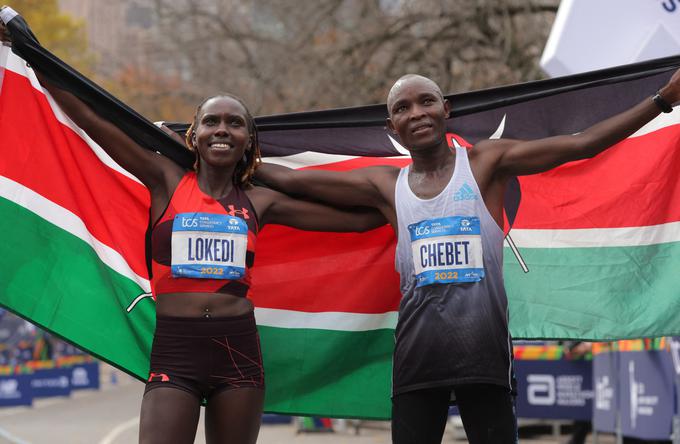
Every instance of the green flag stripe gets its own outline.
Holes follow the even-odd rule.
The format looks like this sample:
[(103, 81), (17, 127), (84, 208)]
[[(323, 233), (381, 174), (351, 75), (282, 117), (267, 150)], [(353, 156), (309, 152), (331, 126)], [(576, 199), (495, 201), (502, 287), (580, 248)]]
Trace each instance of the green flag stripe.
[(79, 216), (29, 188), (4, 176), (0, 176), (0, 198), (4, 198), (21, 206), (34, 213), (46, 221), (66, 231), (91, 245), (100, 260), (121, 274), (135, 281), (143, 288), (150, 292), (150, 285), (148, 280), (138, 275), (132, 270), (124, 257), (116, 250), (104, 244), (94, 237), (84, 222)]
[(347, 332), (323, 330), (291, 329), (259, 326), (265, 367), (267, 392), (265, 410), (289, 414), (317, 412), (321, 416), (342, 417), (360, 417), (374, 419), (388, 419), (390, 414), (391, 360), (394, 344), (394, 331), (389, 329), (358, 332)]
[(11, 310), (68, 339), (94, 354), (125, 368), (143, 378), (148, 371), (148, 358), (154, 322), (154, 303), (148, 298), (138, 303), (129, 314), (125, 309), (143, 291), (136, 283), (103, 264), (90, 245), (13, 202), (0, 198), (1, 230), (6, 253), (0, 257), (2, 276), (0, 280), (0, 302)]
[(514, 338), (570, 338), (607, 340), (680, 334), (680, 242), (628, 247), (574, 248), (520, 248), (520, 252), (529, 269), (525, 274), (509, 248), (505, 248), (504, 273), (510, 306), (510, 327)]

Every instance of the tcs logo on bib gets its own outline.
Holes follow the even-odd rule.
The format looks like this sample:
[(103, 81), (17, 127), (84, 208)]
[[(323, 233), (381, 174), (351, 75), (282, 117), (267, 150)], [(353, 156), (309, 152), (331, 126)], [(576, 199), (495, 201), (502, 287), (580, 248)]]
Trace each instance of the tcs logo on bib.
[(198, 227), (198, 219), (194, 217), (182, 217), (181, 220), (181, 227), (186, 228), (193, 228)]
[(417, 236), (421, 236), (430, 234), (430, 227), (428, 226), (420, 226), (420, 225), (415, 228), (415, 233)]

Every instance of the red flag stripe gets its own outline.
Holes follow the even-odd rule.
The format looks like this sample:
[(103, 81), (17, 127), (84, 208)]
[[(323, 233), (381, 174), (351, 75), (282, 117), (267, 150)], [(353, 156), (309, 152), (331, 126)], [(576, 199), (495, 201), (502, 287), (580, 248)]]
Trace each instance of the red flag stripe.
[(398, 276), (394, 264), (395, 237), (391, 227), (385, 226), (367, 233), (321, 233), (307, 232), (276, 225), (265, 227), (260, 236), (253, 275), (253, 285), (250, 295), (257, 307), (314, 312), (335, 311), (374, 314), (397, 310), (400, 297)]
[[(569, 163), (545, 173), (519, 178), (522, 192), (522, 198), (513, 228), (536, 229), (616, 228), (657, 225), (680, 220), (680, 125), (674, 125), (637, 137), (627, 139), (592, 159)], [(652, 176), (648, 175), (650, 170), (656, 173)], [(587, 168), (582, 162), (588, 162)]]
[[(3, 81), (3, 90), (0, 99), (0, 132), (3, 136), (3, 144), (13, 151), (12, 155), (0, 157), (0, 174), (31, 189), (60, 206), (77, 215), (86, 225), (90, 233), (104, 244), (119, 251), (125, 257), (133, 271), (141, 276), (148, 277), (144, 260), (144, 236), (148, 221), (149, 194), (145, 187), (104, 165), (81, 137), (57, 120), (45, 96), (33, 88), (27, 78), (6, 69)], [(12, 110), (23, 109), (21, 116)]]
[[(56, 118), (45, 96), (30, 85), (27, 78), (7, 70), (0, 106), (0, 130), (10, 137), (3, 138), (15, 151), (11, 157), (5, 156), (0, 162), (0, 174), (29, 188), (53, 202), (77, 215), (99, 241), (119, 251), (138, 275), (147, 276), (143, 254), (144, 234), (148, 219), (148, 192), (143, 186), (103, 165), (84, 140)], [(266, 241), (258, 243), (258, 263), (267, 272), (266, 256), (273, 256), (276, 270), (291, 276), (299, 271), (300, 256), (280, 252), (299, 251), (285, 245), (323, 245), (326, 249), (304, 249), (313, 261), (326, 261), (333, 256), (347, 253), (347, 236), (361, 236), (362, 240), (353, 240), (352, 244), (360, 245), (357, 258), (361, 260), (364, 250), (390, 244), (383, 236), (348, 234), (306, 233), (284, 227), (266, 227), (263, 237)], [(394, 308), (394, 302), (378, 303), (371, 283), (367, 279), (364, 291), (357, 292), (351, 301), (345, 301), (337, 295), (357, 289), (350, 283), (357, 280), (348, 273), (341, 273), (297, 285), (316, 287), (314, 303), (296, 305), (296, 299), (291, 297), (291, 303), (266, 303), (271, 298), (261, 299), (263, 306), (293, 310), (380, 313)], [(394, 283), (393, 253), (389, 252), (382, 260), (380, 275), (389, 275)], [(345, 169), (349, 167), (370, 165), (372, 159), (355, 159), (343, 165), (330, 165), (329, 169)], [(285, 232), (283, 246), (278, 241), (274, 232), (280, 230), (295, 233), (290, 237)], [(26, 112), (19, 116), (8, 111), (19, 108)], [(355, 263), (352, 254), (345, 256), (347, 264)], [(305, 294), (302, 289), (288, 289), (293, 294)], [(294, 258), (296, 263), (276, 263), (283, 257), (287, 262)], [(377, 271), (371, 270), (365, 276), (373, 276)], [(87, 187), (87, 183), (96, 184), (95, 188)]]
[[(592, 159), (569, 163), (545, 173), (520, 177), (522, 199), (512, 228), (525, 229), (553, 229), (614, 228), (659, 225), (680, 220), (680, 181), (675, 179), (680, 176), (680, 123), (625, 140)], [(360, 167), (390, 164), (401, 168), (411, 162), (410, 157), (398, 158), (360, 158), (306, 168), (342, 171)], [(645, 173), (651, 170), (659, 173), (652, 177)], [(587, 168), (583, 168), (583, 162), (588, 162)]]

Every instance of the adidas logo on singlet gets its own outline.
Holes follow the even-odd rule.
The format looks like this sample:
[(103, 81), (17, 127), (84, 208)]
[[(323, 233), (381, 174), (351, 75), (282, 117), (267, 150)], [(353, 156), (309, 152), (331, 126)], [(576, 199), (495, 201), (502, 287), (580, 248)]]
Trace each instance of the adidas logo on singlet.
[(465, 182), (458, 191), (454, 193), (454, 201), (473, 200), (477, 200), (477, 196), (473, 189)]

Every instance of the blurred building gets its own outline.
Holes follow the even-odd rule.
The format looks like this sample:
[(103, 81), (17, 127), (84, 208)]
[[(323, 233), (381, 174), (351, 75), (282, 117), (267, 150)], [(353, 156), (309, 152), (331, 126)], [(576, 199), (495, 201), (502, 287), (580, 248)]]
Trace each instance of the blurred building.
[(143, 64), (153, 56), (155, 44), (161, 36), (156, 24), (153, 0), (59, 0), (60, 9), (78, 19), (84, 20), (90, 49), (97, 55), (96, 72), (105, 75), (117, 70), (124, 66), (137, 66)]

